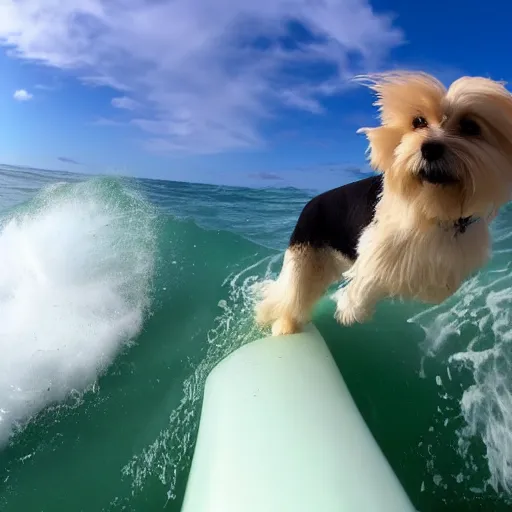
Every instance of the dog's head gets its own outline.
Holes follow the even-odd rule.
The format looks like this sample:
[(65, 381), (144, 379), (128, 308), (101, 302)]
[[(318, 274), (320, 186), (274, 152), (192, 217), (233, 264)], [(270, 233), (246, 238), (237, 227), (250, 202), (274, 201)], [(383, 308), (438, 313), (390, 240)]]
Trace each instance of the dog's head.
[(512, 96), (502, 84), (485, 78), (465, 77), (455, 80), (447, 90), (436, 78), (423, 73), (399, 72), (366, 77), (367, 83), (377, 96), (376, 104), (380, 109), (381, 126), (374, 128), (363, 128), (358, 131), (365, 133), (369, 141), (370, 161), (373, 168), (383, 172), (387, 187), (418, 208), (429, 218), (451, 219), (483, 213), (491, 207), (499, 207), (510, 199), (512, 188)]

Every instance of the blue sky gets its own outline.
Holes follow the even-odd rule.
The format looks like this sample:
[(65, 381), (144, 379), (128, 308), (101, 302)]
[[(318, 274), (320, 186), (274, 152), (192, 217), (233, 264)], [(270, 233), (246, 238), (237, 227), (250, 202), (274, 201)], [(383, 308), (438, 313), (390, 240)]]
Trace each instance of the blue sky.
[(293, 186), (324, 189), (359, 177), (369, 170), (365, 158), (366, 140), (355, 132), (360, 126), (376, 124), (370, 92), (349, 82), (353, 74), (396, 68), (419, 69), (431, 72), (447, 84), (462, 75), (482, 75), (506, 81), (512, 78), (508, 61), (512, 4), (505, 0), (484, 3), (458, 0), (426, 2), (343, 0), (165, 0), (6, 0), (0, 4), (0, 163), (81, 172), (115, 173), (157, 178), (238, 185)]

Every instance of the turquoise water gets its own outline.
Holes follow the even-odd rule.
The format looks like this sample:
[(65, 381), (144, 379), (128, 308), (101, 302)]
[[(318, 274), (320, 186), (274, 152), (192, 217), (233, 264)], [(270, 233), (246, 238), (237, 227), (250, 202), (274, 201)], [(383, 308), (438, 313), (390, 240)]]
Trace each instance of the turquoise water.
[[(7, 512), (55, 511), (180, 510), (197, 429), (204, 379), (213, 365), (233, 349), (263, 334), (253, 326), (251, 284), (279, 271), (282, 253), (296, 217), (312, 193), (292, 189), (254, 190), (170, 182), (82, 176), (1, 166), (0, 171), (0, 427), (0, 510)], [(512, 503), (512, 377), (511, 290), (512, 209), (506, 208), (494, 224), (495, 249), (492, 262), (449, 301), (436, 309), (410, 303), (382, 303), (371, 324), (345, 329), (333, 321), (334, 304), (326, 297), (315, 310), (314, 322), (322, 332), (369, 427), (420, 512), (443, 511), (509, 510)]]

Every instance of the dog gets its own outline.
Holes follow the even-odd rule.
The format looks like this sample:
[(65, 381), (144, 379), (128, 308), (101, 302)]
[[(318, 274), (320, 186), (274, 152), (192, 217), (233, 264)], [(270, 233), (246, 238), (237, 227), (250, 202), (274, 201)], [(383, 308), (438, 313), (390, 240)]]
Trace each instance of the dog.
[(255, 307), (256, 323), (263, 327), (271, 324), (273, 335), (296, 334), (310, 321), (313, 307), (330, 285), (344, 278), (347, 283), (331, 296), (336, 302), (336, 320), (344, 326), (370, 321), (377, 304), (384, 299), (415, 300), (430, 304), (439, 304), (454, 294), (466, 279), (487, 263), (491, 253), (490, 224), (502, 206), (510, 200), (512, 192), (512, 96), (502, 83), (480, 77), (461, 77), (447, 88), (436, 78), (424, 72), (398, 71), (357, 77), (358, 81), (369, 88), (376, 97), (380, 121), (379, 126), (357, 130), (367, 136), (369, 161), (375, 175), (315, 196), (302, 210), (284, 255), (283, 265), (277, 280), (267, 280), (260, 285), (261, 296)]

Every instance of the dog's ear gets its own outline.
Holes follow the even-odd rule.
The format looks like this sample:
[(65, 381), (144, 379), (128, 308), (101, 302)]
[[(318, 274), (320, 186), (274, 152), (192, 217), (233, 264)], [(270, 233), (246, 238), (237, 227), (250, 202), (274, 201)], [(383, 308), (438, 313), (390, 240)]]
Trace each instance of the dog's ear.
[(408, 126), (413, 116), (420, 112), (425, 114), (440, 105), (446, 91), (442, 83), (432, 76), (422, 72), (408, 71), (393, 71), (366, 75), (359, 75), (353, 78), (353, 81), (366, 87), (372, 92), (375, 98), (373, 105), (378, 108), (381, 124), (389, 126)]
[(357, 134), (365, 134), (369, 142), (367, 151), (371, 167), (377, 171), (384, 172), (392, 166), (394, 159), (394, 151), (401, 141), (402, 133), (396, 128), (388, 126), (381, 126), (374, 128), (363, 127), (357, 130)]

